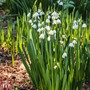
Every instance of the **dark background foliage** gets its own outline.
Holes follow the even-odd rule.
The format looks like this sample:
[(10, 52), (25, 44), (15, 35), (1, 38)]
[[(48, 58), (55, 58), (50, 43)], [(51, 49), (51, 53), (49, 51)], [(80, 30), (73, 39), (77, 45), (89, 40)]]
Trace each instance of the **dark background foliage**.
[[(57, 5), (57, 0), (6, 0), (6, 2), (4, 2), (3, 7), (5, 8), (9, 8), (7, 9), (11, 12), (9, 13), (21, 15), (24, 13), (22, 12), (27, 12), (31, 9), (30, 8), (32, 9), (34, 4), (35, 1), (37, 6), (37, 8), (41, 1), (43, 7), (42, 7), (45, 12), (48, 8), (48, 7), (56, 5), (56, 8), (58, 8), (58, 10), (62, 9), (61, 6)], [(79, 14), (80, 14), (84, 17), (88, 16), (86, 17), (88, 17), (90, 12), (90, 0), (61, 0), (64, 2), (64, 6), (66, 6), (66, 9), (68, 7), (70, 12), (71, 12), (73, 8), (74, 8), (75, 6), (75, 10), (79, 12)], [(71, 3), (70, 2), (70, 1), (74, 2), (74, 5), (73, 3), (74, 7), (71, 7), (70, 6), (73, 4)], [(68, 6), (67, 3), (68, 5), (69, 3), (69, 7)]]

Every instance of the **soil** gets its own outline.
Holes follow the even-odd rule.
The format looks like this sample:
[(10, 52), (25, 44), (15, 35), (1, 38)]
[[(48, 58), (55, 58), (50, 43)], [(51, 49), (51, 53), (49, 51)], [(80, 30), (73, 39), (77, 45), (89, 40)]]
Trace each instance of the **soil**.
[(0, 49), (0, 87), (3, 88), (2, 86), (5, 85), (10, 86), (10, 89), (0, 89), (1, 90), (12, 90), (12, 89), (16, 90), (17, 87), (18, 89), (19, 90), (34, 90), (33, 87), (32, 83), (29, 76), (26, 71), (25, 68), (22, 63), (19, 56), (16, 56), (15, 59), (15, 66), (12, 66), (11, 57), (12, 56), (3, 51), (3, 49)]

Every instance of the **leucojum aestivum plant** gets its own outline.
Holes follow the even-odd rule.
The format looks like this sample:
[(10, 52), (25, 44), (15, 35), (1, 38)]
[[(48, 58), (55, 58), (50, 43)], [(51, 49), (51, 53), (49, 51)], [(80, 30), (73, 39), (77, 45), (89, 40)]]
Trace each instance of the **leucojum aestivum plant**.
[[(82, 88), (82, 86), (85, 81), (85, 72), (87, 64), (88, 58), (88, 56), (90, 53), (88, 53), (88, 48), (87, 46), (90, 39), (90, 33), (87, 32), (89, 32), (88, 25), (83, 21), (81, 17), (80, 18), (75, 17), (75, 15), (71, 14), (70, 15), (66, 14), (62, 11), (50, 10), (48, 8), (48, 11), (44, 13), (41, 8), (37, 9), (36, 6), (34, 11), (33, 9), (33, 13), (29, 12), (27, 16), (25, 15), (23, 16), (22, 23), (25, 18), (24, 24), (22, 24), (22, 26), (18, 27), (20, 31), (23, 26), (23, 33), (19, 34), (23, 36), (20, 39), (26, 42), (21, 44), (20, 44), (18, 50), (19, 48), (20, 55), (23, 63), (28, 73), (32, 80), (32, 82), (34, 86), (37, 90), (81, 90)], [(18, 36), (18, 41), (19, 39), (19, 35)]]

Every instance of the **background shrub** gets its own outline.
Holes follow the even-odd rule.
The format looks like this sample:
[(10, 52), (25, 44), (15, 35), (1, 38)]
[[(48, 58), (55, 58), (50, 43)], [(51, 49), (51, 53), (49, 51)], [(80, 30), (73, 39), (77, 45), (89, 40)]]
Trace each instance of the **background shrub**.
[(74, 0), (75, 4), (76, 11), (77, 9), (81, 15), (82, 13), (82, 15), (85, 19), (86, 15), (88, 18), (90, 11), (90, 0)]
[[(10, 11), (11, 13), (18, 14), (22, 15), (24, 11), (25, 12), (26, 12), (30, 10), (31, 9), (33, 9), (34, 2), (36, 2), (37, 8), (40, 2), (41, 2), (43, 7), (42, 7), (44, 11), (47, 11), (48, 7), (53, 6), (55, 5), (57, 9), (58, 7), (59, 10), (62, 9), (61, 6), (60, 7), (57, 3), (58, 0), (6, 0), (6, 2), (4, 6), (6, 7), (7, 5), (7, 7)], [(70, 13), (75, 6), (76, 12), (78, 10), (80, 14), (84, 17), (89, 16), (90, 10), (90, 1), (88, 0), (62, 0), (64, 3), (63, 7), (69, 5), (69, 8), (68, 6)], [(74, 2), (73, 6), (74, 4), (74, 7), (71, 7), (72, 3), (69, 2)]]
[(24, 13), (22, 12), (27, 12), (33, 5), (35, 0), (7, 0), (6, 3), (7, 8), (10, 10), (10, 13), (18, 14), (22, 15)]

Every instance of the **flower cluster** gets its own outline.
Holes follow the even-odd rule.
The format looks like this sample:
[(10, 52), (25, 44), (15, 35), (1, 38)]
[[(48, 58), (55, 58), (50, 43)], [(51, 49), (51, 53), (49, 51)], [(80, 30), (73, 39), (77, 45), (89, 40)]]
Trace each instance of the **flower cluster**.
[[(70, 43), (69, 42), (69, 47), (74, 47), (75, 44), (77, 44), (77, 42), (78, 41), (74, 40)], [(65, 51), (62, 56), (63, 59), (67, 57), (67, 53)]]
[[(49, 42), (50, 41), (52, 36), (56, 37), (54, 36), (56, 36), (56, 31), (54, 27), (53, 29), (53, 25), (57, 25), (62, 23), (61, 22), (60, 18), (59, 13), (58, 13), (55, 11), (52, 12), (50, 11), (47, 12), (47, 17), (43, 19), (45, 19), (45, 21), (43, 21), (41, 20), (41, 16), (45, 14), (44, 13), (42, 10), (38, 9), (39, 10), (32, 15), (32, 19), (29, 20), (29, 22), (31, 25), (33, 29), (37, 30), (37, 31), (39, 34), (39, 38), (41, 39), (45, 39), (45, 36)], [(72, 28), (74, 29), (78, 29), (79, 28), (79, 24), (81, 21), (81, 19), (77, 20), (75, 20), (74, 19), (73, 24)], [(69, 44), (69, 47), (74, 47), (74, 46), (76, 43), (74, 39), (73, 42)], [(86, 28), (87, 26), (84, 22), (82, 25), (82, 28)], [(62, 35), (62, 39), (66, 39), (65, 40), (67, 39), (65, 35)], [(27, 17), (30, 17), (31, 13), (29, 12), (27, 15)], [(60, 42), (62, 45), (64, 43), (61, 39)], [(58, 3), (61, 3), (61, 0), (58, 0)], [(46, 35), (47, 33), (47, 37)]]
[[(40, 23), (40, 17), (45, 14), (44, 13), (42, 10), (38, 9), (39, 10), (32, 15), (33, 21), (31, 18), (29, 21), (30, 25), (31, 23), (32, 28), (37, 29), (37, 25), (36, 23), (38, 20), (38, 27), (40, 27), (45, 23), (42, 23), (44, 22)], [(29, 19), (31, 15), (30, 11), (27, 15), (27, 16)]]
[[(76, 21), (76, 20), (73, 21), (73, 25), (72, 28), (74, 29), (78, 29), (79, 25), (77, 24), (81, 22), (80, 18), (79, 20)], [(83, 23), (82, 26), (82, 28), (86, 28), (87, 27), (86, 23)]]
[(74, 29), (78, 29), (78, 22), (75, 20), (74, 20), (72, 28)]
[(61, 20), (59, 18), (59, 14), (55, 11), (51, 14), (53, 23), (52, 24), (56, 25), (57, 24), (61, 24)]
[(69, 44), (69, 47), (74, 47), (75, 44), (77, 44), (77, 42), (78, 41), (74, 40)]
[[(59, 19), (59, 14), (56, 11), (52, 12), (52, 13), (51, 12), (48, 12), (48, 14), (46, 19), (46, 26), (44, 26), (43, 28), (41, 27), (39, 27), (37, 31), (41, 34), (40, 37), (42, 34), (43, 33), (43, 38), (40, 38), (40, 39), (44, 39), (45, 36), (45, 32), (47, 32), (48, 35), (47, 39), (49, 41), (51, 40), (51, 36), (55, 36), (56, 35), (56, 30), (53, 30), (52, 27), (49, 24), (50, 23), (50, 19), (52, 19), (52, 25), (61, 24), (61, 20)], [(51, 17), (49, 13), (51, 13)], [(45, 25), (45, 22), (44, 25)], [(41, 33), (41, 32), (43, 32)], [(40, 26), (40, 25), (39, 26)]]
[(36, 11), (33, 15), (33, 18), (38, 18), (43, 15), (44, 15), (44, 12), (41, 10), (39, 8), (37, 13)]
[[(32, 19), (29, 20), (29, 22), (34, 30), (35, 28), (39, 34), (39, 38), (42, 39), (46, 38), (45, 37), (46, 32), (48, 36), (47, 35), (47, 40), (50, 41), (52, 36), (55, 36), (56, 34), (56, 30), (52, 28), (52, 26), (51, 27), (49, 23), (51, 22), (50, 18), (51, 20), (52, 18), (52, 25), (60, 24), (61, 24), (61, 20), (59, 18), (59, 14), (55, 11), (51, 13), (52, 12), (48, 12), (47, 18), (44, 20), (47, 22), (43, 22), (40, 18), (40, 16), (44, 15), (44, 12), (39, 9), (37, 9), (39, 10), (32, 15)], [(31, 17), (29, 16), (32, 14), (28, 13), (27, 17)], [(38, 19), (38, 24), (37, 22)], [(45, 24), (46, 24), (46, 25), (45, 26)]]

